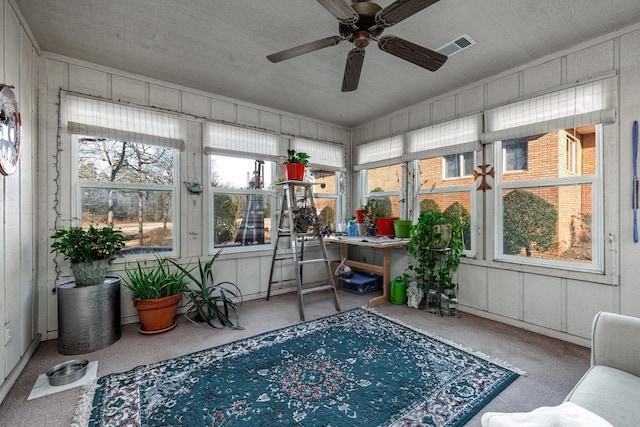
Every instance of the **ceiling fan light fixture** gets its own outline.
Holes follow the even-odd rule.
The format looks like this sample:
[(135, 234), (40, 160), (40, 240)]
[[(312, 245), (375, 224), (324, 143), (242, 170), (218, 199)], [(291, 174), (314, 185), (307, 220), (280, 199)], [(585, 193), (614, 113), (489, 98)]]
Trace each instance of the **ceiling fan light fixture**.
[(369, 45), (370, 39), (369, 33), (366, 31), (359, 31), (354, 34), (353, 38), (353, 42), (355, 46), (355, 47), (362, 48), (363, 48)]

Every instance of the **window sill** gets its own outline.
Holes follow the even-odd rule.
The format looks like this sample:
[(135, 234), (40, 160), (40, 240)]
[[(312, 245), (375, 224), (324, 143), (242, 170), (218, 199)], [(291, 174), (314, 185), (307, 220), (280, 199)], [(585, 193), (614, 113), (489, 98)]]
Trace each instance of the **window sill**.
[(570, 280), (574, 280), (612, 286), (617, 286), (614, 276), (606, 275), (600, 271), (592, 271), (567, 269), (559, 266), (549, 266), (533, 265), (518, 263), (514, 261), (496, 260), (482, 260), (466, 257), (468, 258), (461, 258), (461, 264), (465, 264), (503, 270), (514, 271), (545, 276), (563, 278)]

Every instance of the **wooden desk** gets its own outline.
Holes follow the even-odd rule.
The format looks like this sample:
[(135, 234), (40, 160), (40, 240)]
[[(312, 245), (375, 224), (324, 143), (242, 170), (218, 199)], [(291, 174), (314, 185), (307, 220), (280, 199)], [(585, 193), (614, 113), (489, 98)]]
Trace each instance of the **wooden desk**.
[[(340, 237), (326, 237), (324, 242), (337, 243), (341, 245), (341, 259), (347, 259), (345, 263), (351, 267), (380, 274), (383, 276), (382, 295), (369, 300), (368, 304), (369, 308), (389, 301), (390, 289), (391, 248), (406, 246), (409, 239), (387, 239), (360, 237), (342, 236)], [(383, 251), (383, 261), (382, 266), (355, 261), (348, 258), (348, 245), (360, 246)], [(339, 263), (340, 262), (334, 262), (333, 272)], [(336, 276), (334, 278), (336, 285), (340, 283)]]

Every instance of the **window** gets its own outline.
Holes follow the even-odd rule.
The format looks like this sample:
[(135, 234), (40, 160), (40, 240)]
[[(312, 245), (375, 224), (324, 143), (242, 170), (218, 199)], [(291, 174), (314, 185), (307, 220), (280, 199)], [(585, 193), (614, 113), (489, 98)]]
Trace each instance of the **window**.
[(291, 142), (292, 147), (297, 151), (307, 153), (310, 157), (307, 169), (313, 176), (314, 181), (318, 184), (313, 187), (315, 204), (320, 219), (323, 225), (328, 226), (332, 230), (336, 229), (336, 224), (344, 222), (348, 216), (345, 212), (346, 187), (345, 180), (345, 149), (344, 145), (298, 138), (294, 138)]
[(474, 168), (474, 152), (466, 152), (466, 153), (447, 155), (443, 158), (445, 163), (444, 170), (444, 178), (446, 179), (472, 176)]
[[(505, 156), (510, 152), (504, 148), (526, 143), (528, 150), (528, 168), (516, 174), (499, 173), (498, 184), (499, 222), (498, 257), (536, 264), (567, 266), (581, 266), (587, 270), (599, 267), (601, 245), (593, 237), (599, 225), (593, 222), (594, 214), (598, 209), (600, 186), (598, 178), (598, 141), (601, 127), (593, 125), (578, 128), (554, 131), (515, 140), (503, 141), (497, 152)], [(499, 164), (509, 165), (504, 158)]]
[[(518, 263), (600, 272), (604, 271), (603, 229), (605, 208), (602, 202), (603, 186), (601, 169), (603, 124), (615, 123), (618, 77), (609, 77), (504, 105), (485, 112), (485, 131), (480, 139), (486, 143), (494, 143), (495, 177), (495, 258)], [(524, 159), (524, 146), (526, 142), (526, 166)]]
[(512, 140), (504, 141), (503, 148), (504, 172), (522, 171), (526, 171), (528, 167), (528, 146), (526, 137)]
[(336, 224), (344, 221), (344, 215), (340, 207), (338, 192), (340, 187), (340, 182), (343, 178), (343, 174), (340, 172), (309, 167), (309, 171), (313, 174), (316, 185), (313, 188), (316, 209), (322, 224), (329, 226), (332, 230), (336, 230)]
[(274, 133), (213, 122), (207, 122), (205, 126), (205, 154), (209, 154), (209, 252), (213, 253), (222, 247), (241, 250), (267, 249), (271, 247), (272, 231), (275, 227), (274, 213), (275, 191), (272, 187), (275, 176), (276, 163), (285, 155), (289, 140), (283, 140)]
[(168, 255), (177, 255), (179, 230), (173, 219), (178, 218), (178, 188), (177, 181), (179, 152), (184, 149), (184, 119), (178, 115), (153, 109), (110, 101), (61, 91), (60, 123), (64, 125), (65, 135), (69, 135), (72, 149), (74, 200), (72, 211), (61, 215), (80, 218), (82, 226), (112, 224), (116, 228), (121, 228), (124, 236), (128, 239), (121, 255), (153, 257), (152, 252), (162, 252)]
[(271, 244), (273, 192), (270, 190), (274, 174), (275, 164), (271, 161), (258, 160), (228, 156), (210, 155), (210, 188), (212, 204), (212, 243), (215, 248), (239, 246), (239, 247), (267, 245)]
[[(475, 245), (475, 239), (471, 233), (475, 219), (474, 213), (475, 197), (473, 170), (475, 166), (475, 156), (473, 151), (460, 154), (434, 157), (418, 160), (419, 196), (415, 202), (419, 207), (419, 213), (434, 210), (445, 213), (459, 216), (464, 227), (463, 235), (465, 251), (473, 252)], [(463, 167), (461, 169), (470, 173), (461, 173), (456, 177), (453, 173), (449, 175), (445, 170), (453, 163)], [(417, 206), (412, 206), (413, 210)]]
[(177, 232), (174, 226), (176, 193), (176, 169), (178, 150), (168, 147), (94, 137), (74, 135), (77, 170), (76, 178), (79, 190), (79, 207), (82, 226), (113, 224), (115, 228), (120, 228), (127, 240), (121, 255), (133, 255), (157, 252), (178, 253), (175, 245)]
[(566, 150), (565, 154), (566, 160), (566, 169), (567, 173), (571, 174), (575, 174), (577, 171), (578, 151), (579, 140), (573, 135), (565, 131), (563, 134), (566, 140)]
[(402, 169), (400, 164), (393, 165), (368, 169), (363, 172), (366, 190), (364, 195), (365, 203), (371, 198), (378, 198), (378, 217), (400, 217), (400, 197), (402, 185)]

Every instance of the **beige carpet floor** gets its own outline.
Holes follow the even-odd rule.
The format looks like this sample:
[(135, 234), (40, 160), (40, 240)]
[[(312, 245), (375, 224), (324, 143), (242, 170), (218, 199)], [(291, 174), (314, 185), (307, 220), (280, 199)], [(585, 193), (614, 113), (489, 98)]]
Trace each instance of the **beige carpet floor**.
[[(494, 399), (466, 425), (479, 426), (481, 414), (487, 411), (530, 411), (538, 406), (558, 406), (589, 366), (589, 349), (461, 312), (455, 317), (441, 316), (402, 306), (387, 304), (375, 307), (380, 313), (397, 319), (416, 328), (426, 330), (471, 349), (505, 361), (527, 372)], [(138, 324), (123, 325), (121, 339), (107, 348), (80, 356), (91, 361), (98, 360), (98, 377), (111, 373), (124, 371), (140, 365), (167, 359), (293, 324), (299, 323), (296, 294), (291, 293), (273, 297), (268, 301), (263, 299), (245, 302), (241, 309), (241, 323), (246, 330), (214, 329), (204, 325), (196, 325), (179, 315), (177, 328), (166, 333), (157, 335), (142, 335), (137, 332)], [(0, 406), (0, 426), (69, 426), (81, 389), (77, 388), (29, 401), (27, 398), (38, 376), (52, 366), (79, 357), (58, 355), (56, 339), (41, 343), (19, 379)], [(336, 313), (329, 293), (313, 293), (305, 297), (306, 319), (311, 320)], [(339, 295), (343, 310), (364, 306), (373, 294), (355, 295), (340, 290)]]

